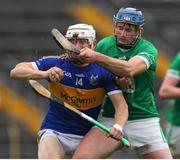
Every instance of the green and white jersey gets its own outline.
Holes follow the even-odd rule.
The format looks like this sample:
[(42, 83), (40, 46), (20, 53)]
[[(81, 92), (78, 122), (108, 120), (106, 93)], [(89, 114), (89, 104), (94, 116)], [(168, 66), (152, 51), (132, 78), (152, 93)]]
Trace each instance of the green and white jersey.
[[(167, 75), (170, 76), (171, 76), (177, 79), (178, 81), (179, 79), (178, 85), (177, 83), (177, 87), (180, 87), (180, 51), (172, 61), (167, 72)], [(178, 98), (176, 98), (174, 102), (174, 106), (172, 112), (171, 118), (170, 120), (172, 124), (180, 126), (180, 99)]]
[[(100, 52), (108, 56), (121, 59), (128, 60), (133, 57), (137, 56), (141, 58), (146, 62), (147, 66), (147, 70), (144, 72), (136, 76), (132, 79), (133, 85), (132, 89), (124, 89), (122, 88), (124, 95), (125, 98), (129, 108), (129, 119), (127, 120), (132, 120), (153, 117), (158, 117), (158, 114), (154, 98), (154, 94), (153, 83), (155, 75), (155, 71), (157, 64), (157, 49), (148, 41), (142, 38), (138, 40), (133, 48), (125, 52), (122, 51), (116, 44), (116, 39), (114, 36), (110, 36), (103, 39), (97, 44), (96, 51)], [(102, 115), (108, 117), (113, 117), (115, 111), (109, 98), (107, 97), (106, 96), (104, 103), (102, 111)]]

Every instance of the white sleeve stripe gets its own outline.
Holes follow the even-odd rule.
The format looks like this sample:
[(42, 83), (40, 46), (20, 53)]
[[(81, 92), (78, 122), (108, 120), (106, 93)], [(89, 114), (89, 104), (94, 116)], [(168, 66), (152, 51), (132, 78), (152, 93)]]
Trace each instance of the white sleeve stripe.
[(177, 75), (173, 74), (169, 72), (168, 71), (166, 75), (174, 78), (178, 80), (180, 79), (180, 77)]
[(35, 62), (32, 62), (32, 65), (35, 70), (39, 70)]
[(121, 90), (113, 90), (115, 91), (111, 91), (107, 93), (108, 95), (108, 96), (119, 93), (123, 93), (122, 92)]
[(134, 57), (138, 57), (144, 60), (146, 64), (147, 68), (147, 70), (150, 66), (150, 65), (147, 59), (142, 56), (138, 55)]
[(175, 78), (179, 80), (180, 79), (179, 72), (179, 71), (172, 69), (168, 69), (167, 73), (165, 74), (168, 76)]

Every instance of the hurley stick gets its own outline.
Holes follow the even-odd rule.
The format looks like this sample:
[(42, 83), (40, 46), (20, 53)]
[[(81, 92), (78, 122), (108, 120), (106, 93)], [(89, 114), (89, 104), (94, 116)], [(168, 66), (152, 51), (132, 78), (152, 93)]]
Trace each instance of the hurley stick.
[(65, 38), (61, 32), (54, 28), (55, 29), (52, 29), (51, 33), (53, 37), (53, 38), (59, 47), (67, 51), (67, 53), (72, 53), (79, 54), (80, 52), (80, 50), (73, 44)]
[[(70, 110), (81, 116), (83, 118), (87, 120), (91, 123), (105, 131), (106, 133), (110, 133), (110, 129), (104, 125), (97, 121), (91, 117), (87, 115), (75, 108), (71, 106), (65, 102), (64, 102), (57, 97), (53, 96), (46, 88), (37, 81), (35, 80), (30, 80), (28, 81), (32, 88), (38, 93), (42, 96), (52, 100), (53, 101), (54, 101), (63, 105)], [(130, 145), (130, 143), (126, 139), (122, 137), (121, 139), (120, 139), (123, 145), (127, 147), (131, 146)]]

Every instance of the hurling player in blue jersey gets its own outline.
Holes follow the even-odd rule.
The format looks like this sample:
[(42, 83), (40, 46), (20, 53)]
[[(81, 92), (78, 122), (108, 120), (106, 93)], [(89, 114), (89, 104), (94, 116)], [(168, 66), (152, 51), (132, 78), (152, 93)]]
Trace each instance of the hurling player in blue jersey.
[[(95, 119), (98, 117), (105, 94), (109, 96), (115, 108), (115, 123), (111, 130), (110, 136), (114, 138), (114, 143), (118, 143), (117, 139), (121, 138), (123, 135), (122, 129), (128, 117), (128, 108), (122, 93), (115, 83), (115, 75), (102, 67), (94, 63), (90, 64), (84, 63), (79, 59), (75, 59), (73, 55), (64, 55), (62, 56), (55, 56), (45, 57), (34, 62), (23, 62), (16, 65), (14, 69), (11, 70), (11, 77), (18, 79), (50, 79), (49, 85), (49, 89), (52, 94), (58, 97), (65, 102)], [(50, 100), (48, 111), (42, 123), (39, 133), (38, 158), (64, 158), (65, 155), (71, 155), (77, 147), (85, 134), (89, 131), (92, 126), (89, 122), (81, 118), (80, 116), (61, 105)], [(96, 45), (95, 36), (95, 31), (92, 26), (85, 24), (77, 24), (69, 27), (66, 34), (66, 38), (70, 40), (75, 45), (80, 49), (87, 47), (94, 49)]]

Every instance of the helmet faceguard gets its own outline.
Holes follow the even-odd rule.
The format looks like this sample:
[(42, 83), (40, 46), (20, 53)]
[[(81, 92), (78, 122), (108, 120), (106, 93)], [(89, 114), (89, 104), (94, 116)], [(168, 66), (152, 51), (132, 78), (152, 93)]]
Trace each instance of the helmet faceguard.
[[(115, 14), (113, 18), (114, 26), (115, 28), (118, 22), (123, 22), (128, 24), (132, 24), (136, 26), (137, 31), (140, 31), (140, 27), (141, 28), (144, 26), (145, 22), (144, 16), (143, 15), (141, 11), (135, 8), (128, 7), (126, 8), (121, 8), (116, 15)], [(117, 40), (117, 45), (122, 48), (124, 49), (128, 49), (132, 48), (140, 36), (137, 36), (137, 37), (132, 43), (128, 44), (120, 44)]]
[(87, 39), (92, 49), (93, 47), (93, 42), (94, 42), (96, 38), (96, 34), (95, 31), (91, 25), (83, 24), (78, 24), (74, 25), (69, 26), (69, 28), (68, 29), (65, 36), (67, 39), (71, 39), (75, 37), (79, 39)]
[[(72, 38), (80, 39), (84, 39), (88, 40), (89, 46), (90, 44), (91, 49), (94, 49), (94, 42), (96, 38), (96, 33), (94, 29), (93, 30), (93, 26), (85, 24), (77, 24), (69, 26), (65, 36), (68, 39), (74, 39)], [(69, 58), (72, 63), (80, 65), (84, 63), (80, 60), (75, 58), (69, 57)]]

